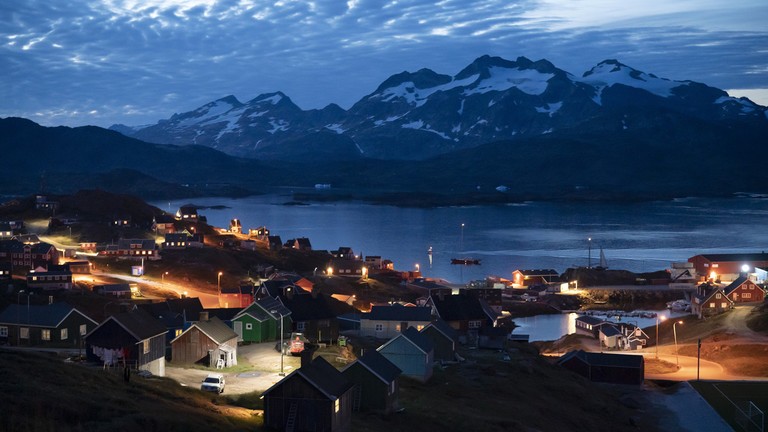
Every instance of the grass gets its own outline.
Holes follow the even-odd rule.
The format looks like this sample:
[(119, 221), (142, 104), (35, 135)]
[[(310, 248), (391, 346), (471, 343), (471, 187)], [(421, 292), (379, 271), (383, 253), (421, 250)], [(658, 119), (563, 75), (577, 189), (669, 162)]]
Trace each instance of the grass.
[[(768, 413), (768, 382), (726, 382), (692, 381), (691, 384), (723, 418), (727, 422), (736, 430), (760, 430), (753, 428), (744, 428), (739, 423), (737, 415), (737, 405), (740, 409), (744, 410), (747, 403), (751, 401), (761, 410), (765, 413)], [(764, 417), (764, 427), (766, 426)]]
[(197, 390), (180, 386), (170, 379), (155, 377), (147, 379), (134, 375), (128, 383), (124, 382), (122, 375), (76, 364), (69, 364), (54, 356), (26, 352), (2, 350), (0, 354), (0, 404), (3, 414), (0, 418), (0, 430), (45, 432), (50, 431), (139, 431), (143, 432), (176, 430), (195, 431), (235, 431), (258, 430), (262, 424), (261, 417), (241, 409), (238, 415), (229, 414), (232, 410), (216, 404), (225, 400), (215, 399)]
[(747, 319), (747, 326), (752, 330), (759, 333), (768, 334), (768, 304), (763, 304), (763, 305), (754, 309)]

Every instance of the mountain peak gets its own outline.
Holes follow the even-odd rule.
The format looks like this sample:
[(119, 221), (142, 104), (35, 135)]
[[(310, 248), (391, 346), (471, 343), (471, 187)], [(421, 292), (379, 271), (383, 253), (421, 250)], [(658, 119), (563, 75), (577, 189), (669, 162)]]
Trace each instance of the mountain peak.
[(525, 68), (533, 63), (530, 60), (524, 57), (520, 57), (515, 61), (510, 61), (497, 56), (483, 55), (475, 60), (456, 75), (455, 79), (460, 80), (470, 77), (474, 75), (479, 75), (481, 79), (489, 77), (489, 69), (493, 67), (499, 67), (512, 69), (522, 66)]
[(448, 83), (451, 81), (451, 77), (447, 75), (441, 75), (427, 68), (423, 68), (414, 73), (404, 71), (400, 73), (393, 75), (386, 80), (377, 88), (376, 93), (378, 93), (389, 88), (397, 87), (402, 84), (412, 82), (417, 89), (429, 88)]

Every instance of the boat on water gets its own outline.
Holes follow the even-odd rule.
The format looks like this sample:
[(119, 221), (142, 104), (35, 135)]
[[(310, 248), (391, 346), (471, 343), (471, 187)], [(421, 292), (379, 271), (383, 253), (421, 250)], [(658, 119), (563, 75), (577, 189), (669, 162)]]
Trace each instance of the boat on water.
[(480, 259), (468, 258), (452, 258), (451, 260), (451, 264), (454, 265), (480, 265)]
[(667, 303), (667, 308), (673, 311), (687, 312), (691, 310), (691, 303), (688, 301), (683, 299), (672, 301)]

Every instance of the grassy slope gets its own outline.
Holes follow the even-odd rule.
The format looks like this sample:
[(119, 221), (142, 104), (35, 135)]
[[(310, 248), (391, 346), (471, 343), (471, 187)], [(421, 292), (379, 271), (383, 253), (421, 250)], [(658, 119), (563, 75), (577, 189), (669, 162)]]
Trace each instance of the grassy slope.
[(260, 417), (232, 417), (222, 414), (223, 410), (212, 402), (213, 396), (203, 394), (196, 390), (182, 387), (168, 379), (158, 378), (144, 379), (134, 375), (129, 383), (125, 383), (121, 374), (65, 363), (55, 357), (31, 353), (2, 350), (0, 354), (0, 405), (3, 414), (0, 418), (0, 431), (140, 431), (144, 432), (180, 430), (189, 431), (236, 431), (255, 430), (261, 423)]

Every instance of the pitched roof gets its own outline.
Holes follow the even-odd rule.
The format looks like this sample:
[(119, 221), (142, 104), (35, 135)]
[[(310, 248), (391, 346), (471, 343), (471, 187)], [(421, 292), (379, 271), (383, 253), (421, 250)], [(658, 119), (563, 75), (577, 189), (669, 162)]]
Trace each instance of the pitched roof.
[(378, 349), (380, 349), (387, 345), (395, 339), (399, 337), (402, 337), (408, 340), (415, 346), (426, 354), (434, 349), (431, 340), (425, 335), (421, 333), (413, 327), (408, 327), (406, 330), (383, 345)]
[(214, 316), (210, 319), (206, 321), (200, 321), (196, 322), (172, 341), (172, 343), (182, 337), (193, 328), (197, 328), (214, 342), (219, 345), (238, 337), (237, 333), (218, 318)]
[(61, 302), (45, 305), (9, 304), (0, 314), (0, 323), (5, 324), (23, 324), (36, 327), (48, 327), (53, 328), (57, 326), (72, 313), (78, 313), (94, 323), (98, 323), (72, 306), (66, 303)]
[(477, 297), (465, 294), (457, 295), (432, 295), (431, 300), (437, 310), (439, 317), (446, 321), (481, 320), (491, 320), (496, 317), (490, 317)]
[(569, 352), (561, 357), (556, 364), (561, 364), (573, 358), (577, 358), (588, 365), (595, 366), (612, 367), (639, 368), (643, 367), (644, 360), (642, 355), (620, 354), (599, 353), (593, 352), (586, 352), (582, 350), (577, 350)]
[[(388, 384), (395, 380), (402, 372), (400, 368), (395, 365), (380, 353), (376, 350), (371, 349), (366, 351), (363, 356), (355, 361), (368, 370), (386, 384)], [(349, 365), (345, 370), (353, 365)]]
[(262, 395), (265, 396), (277, 387), (282, 385), (289, 380), (299, 376), (305, 379), (309, 384), (313, 386), (322, 393), (329, 399), (336, 400), (355, 385), (345, 377), (334, 367), (321, 357), (316, 357), (312, 362), (294, 371), (265, 391)]
[(725, 295), (729, 295), (747, 281), (749, 279), (745, 276), (740, 276), (730, 284), (723, 289), (723, 291)]
[(209, 309), (205, 309), (201, 312), (207, 312), (210, 318), (216, 317), (223, 321), (231, 321), (241, 310), (241, 308), (213, 308)]
[(426, 326), (420, 331), (424, 332), (429, 328), (433, 328), (446, 337), (456, 342), (458, 336), (456, 330), (441, 319), (437, 319)]
[(579, 321), (592, 325), (597, 325), (602, 323), (606, 321), (604, 320), (596, 317), (590, 316), (578, 316), (575, 321)]
[(619, 331), (620, 330), (611, 324), (606, 324), (601, 326), (599, 331), (604, 335), (609, 337), (619, 335), (623, 334)]
[[(153, 317), (147, 312), (141, 309), (135, 309), (130, 311), (117, 313), (110, 316), (98, 326), (100, 327), (110, 320), (115, 321), (135, 339), (139, 341), (145, 340), (162, 334), (163, 335), (167, 332), (167, 328), (157, 319)], [(98, 330), (97, 327), (92, 333)]]
[(431, 319), (431, 307), (405, 307), (398, 304), (383, 306), (373, 306), (370, 313), (361, 315), (361, 319), (367, 320), (390, 321), (424, 321), (429, 322)]
[(278, 297), (291, 312), (291, 316), (294, 322), (319, 320), (326, 319), (332, 319), (344, 313), (354, 311), (354, 308), (329, 296), (322, 294), (312, 295), (299, 290), (292, 296), (280, 296)]

